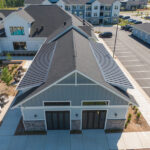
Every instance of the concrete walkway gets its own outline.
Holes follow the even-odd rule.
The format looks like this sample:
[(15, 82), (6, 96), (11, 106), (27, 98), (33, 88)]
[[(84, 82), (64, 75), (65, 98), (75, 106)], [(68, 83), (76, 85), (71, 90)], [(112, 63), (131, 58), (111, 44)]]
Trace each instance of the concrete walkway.
[[(128, 91), (135, 99), (139, 105), (139, 109), (147, 122), (149, 125), (150, 127), (150, 99), (147, 95), (134, 79), (122, 64), (116, 56), (115, 60), (116, 62), (124, 73), (125, 73), (126, 77), (127, 77), (134, 87), (134, 89), (129, 89)], [(99, 40), (100, 43), (103, 43), (106, 48), (112, 57), (112, 52), (105, 42), (100, 38), (99, 38), (97, 34), (96, 35), (96, 36)]]
[(19, 109), (12, 109), (14, 110), (9, 110), (3, 121), (3, 123), (1, 127), (0, 128), (0, 150), (119, 150), (124, 150), (128, 149), (132, 150), (139, 149), (150, 148), (150, 132), (139, 132), (123, 133), (105, 134), (104, 130), (83, 130), (83, 133), (78, 135), (70, 135), (69, 131), (48, 131), (47, 135), (42, 135), (14, 136), (15, 131), (19, 122), (21, 115), (21, 113)]

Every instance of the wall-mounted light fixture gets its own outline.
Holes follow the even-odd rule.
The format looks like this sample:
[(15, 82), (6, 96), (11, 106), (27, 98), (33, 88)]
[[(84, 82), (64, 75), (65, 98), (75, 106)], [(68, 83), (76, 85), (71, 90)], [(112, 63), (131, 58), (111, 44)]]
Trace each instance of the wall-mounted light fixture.
[(78, 114), (76, 112), (75, 116), (78, 117)]
[(34, 118), (38, 117), (37, 116), (37, 114), (34, 114)]
[(114, 113), (114, 115), (116, 118), (118, 114), (116, 113)]

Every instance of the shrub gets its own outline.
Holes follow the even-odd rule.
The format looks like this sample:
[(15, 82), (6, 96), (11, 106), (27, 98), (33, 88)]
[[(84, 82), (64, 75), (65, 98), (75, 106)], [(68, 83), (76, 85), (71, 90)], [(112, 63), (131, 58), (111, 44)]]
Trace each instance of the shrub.
[(10, 84), (10, 82), (13, 78), (10, 72), (9, 71), (8, 67), (4, 67), (2, 70), (1, 79), (3, 81), (8, 85)]
[(131, 118), (133, 116), (130, 114), (129, 113), (128, 118)]
[(141, 113), (139, 111), (137, 114), (137, 119), (139, 119), (141, 115)]
[(134, 110), (136, 107), (137, 106), (133, 106), (132, 109)]
[(138, 109), (137, 107), (135, 110), (135, 115), (137, 113)]
[(11, 53), (7, 53), (6, 58), (7, 60), (11, 60), (12, 58), (10, 54)]
[(125, 125), (125, 130), (127, 128), (128, 124), (128, 122), (126, 122)]
[(127, 123), (130, 123), (131, 119), (132, 118), (128, 118), (127, 121)]

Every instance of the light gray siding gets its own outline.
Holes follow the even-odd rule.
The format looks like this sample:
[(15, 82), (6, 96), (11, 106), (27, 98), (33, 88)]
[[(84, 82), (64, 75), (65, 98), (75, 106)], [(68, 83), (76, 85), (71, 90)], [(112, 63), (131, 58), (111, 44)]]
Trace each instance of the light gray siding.
[(72, 106), (80, 106), (82, 100), (110, 100), (110, 105), (128, 105), (128, 103), (124, 100), (105, 89), (101, 87), (98, 85), (56, 85), (50, 88), (38, 95), (23, 104), (23, 106), (41, 106), (43, 105), (43, 101), (71, 101)]

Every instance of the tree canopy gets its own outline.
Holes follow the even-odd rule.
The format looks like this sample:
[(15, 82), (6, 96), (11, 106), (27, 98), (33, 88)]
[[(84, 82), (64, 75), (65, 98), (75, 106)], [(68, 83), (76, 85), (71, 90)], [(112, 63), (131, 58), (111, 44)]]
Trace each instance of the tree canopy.
[(0, 0), (0, 8), (4, 8), (17, 7), (22, 7), (24, 4), (24, 0)]

